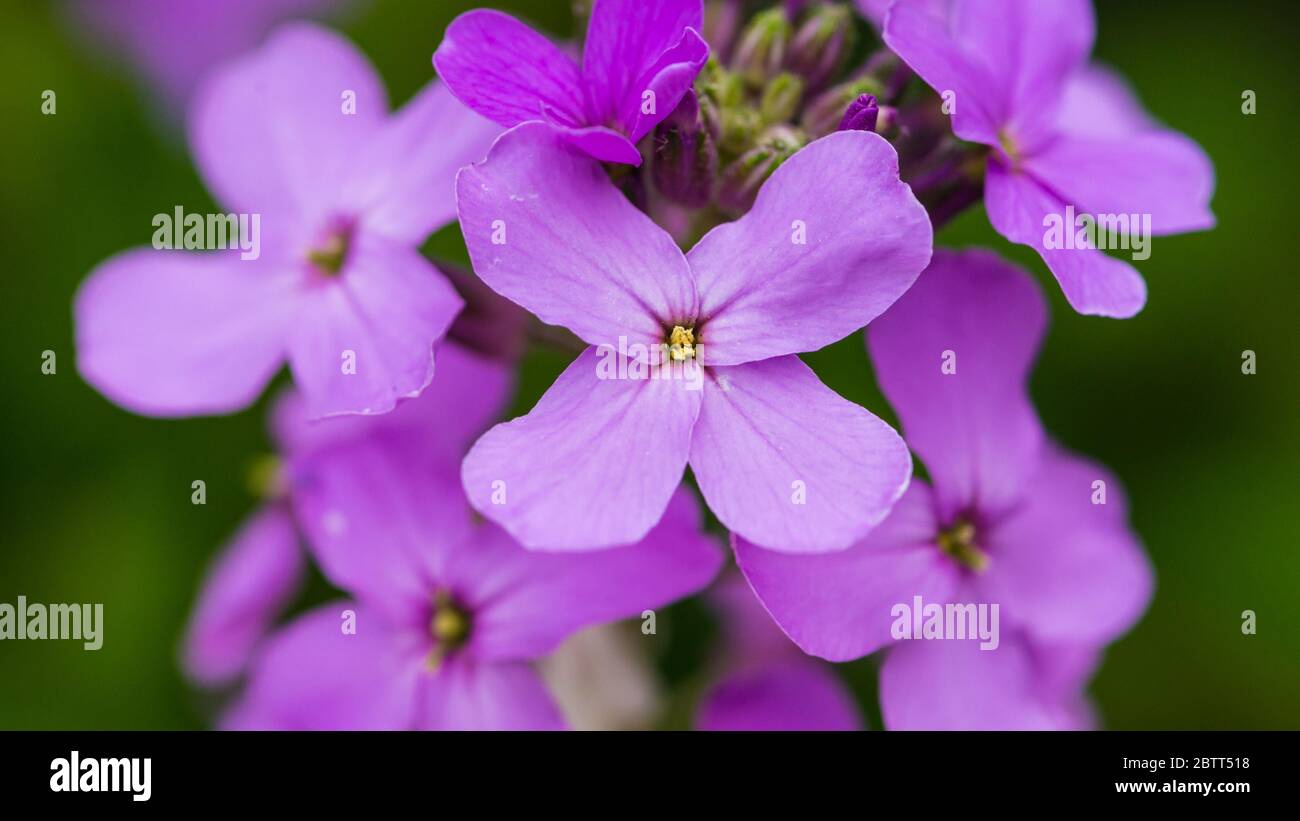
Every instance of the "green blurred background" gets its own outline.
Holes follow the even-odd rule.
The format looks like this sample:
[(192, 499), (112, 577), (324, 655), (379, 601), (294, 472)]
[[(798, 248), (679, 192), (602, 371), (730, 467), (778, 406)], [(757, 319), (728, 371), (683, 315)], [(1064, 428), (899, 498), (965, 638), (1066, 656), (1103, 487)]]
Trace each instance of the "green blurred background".
[[(1031, 386), (1046, 425), (1068, 446), (1103, 460), (1121, 476), (1131, 498), (1132, 517), (1157, 567), (1157, 597), (1142, 623), (1110, 650), (1092, 691), (1109, 728), (1300, 728), (1300, 568), (1296, 468), (1300, 463), (1295, 318), (1300, 292), (1295, 276), (1296, 128), (1300, 123), (1300, 57), (1290, 3), (1100, 2), (1097, 56), (1127, 74), (1154, 115), (1201, 142), (1217, 166), (1217, 230), (1161, 240), (1141, 269), (1151, 290), (1147, 309), (1132, 321), (1113, 321), (1074, 315), (1034, 253), (1000, 240), (978, 208), (941, 231), (938, 244), (990, 246), (1034, 271), (1052, 300), (1053, 324)], [(144, 82), (72, 36), (61, 6), (3, 0), (0, 33), (0, 260), (4, 402), (0, 407), (0, 601), (104, 602), (106, 634), (103, 650), (85, 653), (76, 642), (0, 641), (0, 728), (186, 728), (208, 726), (214, 702), (186, 685), (176, 664), (179, 636), (205, 565), (256, 501), (244, 488), (251, 460), (269, 449), (263, 423), (265, 403), (233, 417), (164, 422), (131, 416), (90, 390), (76, 375), (70, 305), (75, 287), (98, 262), (119, 250), (149, 242), (152, 216), (181, 204), (189, 212), (215, 209), (190, 163), (179, 131), (168, 130)], [(430, 57), (448, 20), (477, 3), (379, 0), (363, 4), (337, 23), (377, 65), (395, 103), (404, 101), (432, 76)], [(806, 358), (833, 389), (889, 417), (870, 373), (859, 335)], [(673, 609), (660, 664), (670, 681), (686, 681), (708, 654), (709, 625), (698, 604)], [(528, 409), (565, 363), (556, 354), (529, 354), (515, 410)], [(573, 30), (566, 3), (495, 3), (564, 37)], [(841, 666), (878, 728), (871, 660)], [(466, 261), (454, 225), (430, 241), (433, 255)], [(57, 90), (57, 115), (40, 114), (41, 91)], [(1258, 114), (1242, 115), (1241, 94), (1249, 88), (1258, 96)], [(192, 480), (207, 482), (207, 505), (190, 504)], [(1242, 610), (1258, 613), (1258, 635), (1242, 635)], [(1258, 374), (1240, 372), (1244, 349), (1258, 352)], [(45, 349), (58, 353), (57, 375), (40, 373)], [(303, 601), (326, 594), (317, 579)]]

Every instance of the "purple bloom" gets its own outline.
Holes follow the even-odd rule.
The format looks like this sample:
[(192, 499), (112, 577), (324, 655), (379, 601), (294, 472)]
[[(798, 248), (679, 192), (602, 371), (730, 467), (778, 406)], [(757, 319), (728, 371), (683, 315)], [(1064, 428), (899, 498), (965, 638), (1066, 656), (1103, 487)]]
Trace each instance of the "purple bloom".
[(495, 419), (505, 402), (511, 383), (509, 368), (445, 343), (439, 351), (439, 375), (433, 387), (420, 396), (385, 415), (336, 417), (316, 422), (309, 421), (301, 396), (289, 394), (277, 400), (272, 416), (272, 432), (283, 461), (273, 500), (253, 514), (218, 557), (205, 580), (187, 631), (183, 663), (190, 679), (210, 687), (236, 678), (296, 591), (305, 566), (296, 519), (302, 493), (311, 487), (314, 475), (357, 443), (381, 442), (421, 469), (453, 470), (471, 442)]
[(722, 666), (724, 672), (703, 697), (697, 712), (696, 729), (706, 730), (861, 730), (862, 722), (851, 695), (828, 666), (805, 656), (774, 625), (738, 574), (732, 574), (710, 592), (709, 599), (721, 615), (721, 631), (726, 650)]
[(847, 551), (815, 556), (792, 556), (757, 548), (741, 535), (733, 538), (738, 563), (764, 606), (790, 638), (807, 652), (836, 662), (857, 658), (909, 636), (897, 634), (896, 608), (916, 603), (999, 605), (997, 648), (983, 650), (981, 640), (904, 640), (888, 655), (882, 675), (882, 710), (889, 727), (1069, 727), (1082, 713), (1079, 693), (1097, 648), (1127, 630), (1144, 610), (1153, 586), (1149, 566), (1129, 526), (1121, 488), (1105, 468), (1047, 443), (1026, 391), (1027, 373), (1046, 328), (1045, 302), (1029, 277), (987, 252), (939, 253), (913, 288), (868, 329), (869, 348), (882, 389), (900, 415), (906, 439), (928, 469), (933, 484), (915, 480), (884, 522)]
[(478, 9), (461, 15), (450, 24), (433, 58), (436, 70), (453, 94), (472, 109), (506, 127), (537, 120), (546, 121), (569, 141), (598, 160), (639, 165), (642, 161), (635, 144), (673, 111), (707, 60), (708, 47), (698, 33), (702, 25), (702, 0), (666, 0), (650, 3), (639, 0), (596, 0), (591, 14), (581, 65), (534, 30), (502, 12)]
[[(486, 284), (551, 324), (564, 325), (589, 344), (527, 415), (496, 427), (478, 441), (463, 464), (463, 483), (474, 507), (532, 549), (584, 549), (636, 541), (659, 519), (689, 462), (708, 505), (727, 527), (760, 544), (803, 553), (844, 548), (879, 522), (906, 487), (912, 466), (905, 446), (890, 426), (826, 388), (795, 354), (828, 345), (873, 320), (906, 290), (930, 259), (931, 227), (924, 211), (897, 175), (897, 155), (879, 135), (842, 131), (816, 141), (789, 159), (765, 183), (751, 212), (710, 232), (687, 254), (612, 186), (600, 166), (539, 124), (524, 124), (500, 137), (483, 163), (460, 171), (457, 186), (461, 225), (475, 270)], [(657, 378), (647, 378), (642, 367), (660, 366)]]
[(1148, 220), (1151, 236), (1210, 228), (1215, 222), (1208, 205), (1214, 185), (1213, 168), (1203, 151), (1186, 136), (1157, 126), (1144, 112), (1124, 83), (1108, 71), (1088, 64), (1096, 28), (1089, 0), (989, 0), (977, 4), (964, 0), (943, 4), (927, 0), (897, 0), (886, 19), (884, 39), (934, 90), (952, 93), (952, 128), (959, 137), (991, 147), (985, 180), (985, 203), (992, 226), (1010, 240), (1034, 247), (1057, 278), (1070, 304), (1081, 313), (1127, 318), (1142, 310), (1147, 286), (1133, 266), (1092, 246), (1082, 248), (1047, 240), (1048, 219), (1066, 220), (1066, 231), (1075, 231), (1074, 213), (1113, 217), (1135, 215)]
[(346, 0), (225, 0), (217, 4), (209, 0), (78, 0), (71, 5), (75, 17), (100, 37), (126, 52), (137, 67), (158, 89), (172, 108), (182, 111), (200, 80), (211, 67), (253, 48), (265, 33), (276, 24), (291, 18), (328, 12), (347, 4)]
[(268, 640), (254, 662), (247, 691), (224, 723), (233, 728), (353, 729), (554, 729), (562, 726), (560, 715), (531, 662), (552, 652), (568, 636), (583, 627), (638, 615), (707, 586), (721, 565), (722, 554), (700, 530), (700, 511), (686, 490), (678, 494), (661, 521), (642, 542), (590, 555), (564, 555), (526, 551), (493, 524), (475, 524), (452, 475), (415, 469), (391, 448), (365, 441), (322, 464), (301, 496), (301, 517), (325, 576), (356, 597), (311, 611)]
[(216, 199), (234, 214), (257, 215), (262, 228), (260, 250), (250, 258), (238, 250), (197, 253), (136, 249), (107, 260), (85, 281), (76, 299), (78, 365), (85, 379), (117, 403), (140, 414), (175, 416), (231, 412), (250, 404), (286, 359), (314, 417), (346, 413), (382, 413), (424, 389), (433, 377), (433, 348), (460, 308), (461, 298), (415, 247), (455, 213), (450, 183), (456, 168), (481, 156), (496, 127), (463, 109), (442, 87), (431, 83), (394, 116), (388, 117), (385, 91), (366, 60), (345, 39), (318, 27), (295, 23), (279, 29), (262, 49), (215, 72), (198, 95), (189, 127), (194, 156)]

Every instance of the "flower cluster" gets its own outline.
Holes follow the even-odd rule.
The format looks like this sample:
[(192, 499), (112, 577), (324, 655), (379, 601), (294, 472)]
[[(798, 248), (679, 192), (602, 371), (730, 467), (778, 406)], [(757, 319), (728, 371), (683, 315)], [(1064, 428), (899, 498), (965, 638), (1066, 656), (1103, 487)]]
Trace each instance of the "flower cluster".
[[(579, 723), (534, 668), (582, 628), (637, 617), (650, 638), (659, 608), (707, 589), (723, 625), (695, 722), (701, 728), (849, 729), (863, 726), (855, 703), (827, 665), (881, 652), (880, 707), (886, 728), (1082, 728), (1096, 723), (1085, 690), (1105, 648), (1142, 616), (1154, 583), (1115, 476), (1050, 440), (1029, 398), (1027, 379), (1048, 325), (1047, 304), (1032, 276), (987, 250), (934, 250), (934, 228), (982, 201), (998, 234), (1035, 249), (1079, 313), (1128, 318), (1143, 308), (1147, 289), (1134, 267), (1106, 249), (1148, 247), (1150, 237), (1211, 227), (1212, 166), (1196, 144), (1150, 119), (1118, 76), (1089, 60), (1096, 25), (1089, 0), (876, 0), (780, 3), (764, 10), (730, 0), (594, 0), (579, 45), (554, 42), (510, 15), (480, 9), (457, 17), (432, 55), (438, 78), (390, 115), (381, 81), (348, 41), (314, 23), (283, 24), (257, 49), (205, 71), (187, 117), (193, 158), (217, 201), (234, 212), (260, 214), (264, 243), (254, 258), (227, 250), (133, 250), (102, 263), (76, 295), (78, 364), (85, 379), (124, 408), (154, 417), (225, 413), (249, 407), (286, 362), (295, 383), (275, 400), (270, 422), (278, 453), (260, 474), (265, 501), (219, 558), (201, 593), (187, 634), (184, 668), (203, 687), (237, 685), (220, 725), (243, 728), (556, 728)], [(799, 356), (858, 333), (901, 430), (831, 390)], [(500, 422), (525, 336), (577, 354), (529, 412)], [(431, 262), (418, 248), (434, 230), (457, 219), (474, 273)], [(285, 620), (309, 561), (345, 598)], [(735, 571), (705, 521), (704, 508), (728, 534)]]

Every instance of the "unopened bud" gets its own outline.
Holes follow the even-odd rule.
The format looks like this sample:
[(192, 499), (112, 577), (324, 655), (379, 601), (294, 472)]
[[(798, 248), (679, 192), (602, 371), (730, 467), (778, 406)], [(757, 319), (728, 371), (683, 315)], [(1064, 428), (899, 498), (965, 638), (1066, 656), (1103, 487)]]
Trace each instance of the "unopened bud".
[(880, 108), (874, 95), (868, 94), (862, 94), (850, 104), (839, 124), (838, 130), (875, 131)]
[(688, 207), (701, 207), (709, 202), (717, 169), (717, 154), (712, 137), (702, 122), (700, 108), (695, 93), (689, 90), (672, 114), (656, 127), (654, 138), (654, 155), (652, 175), (656, 190), (669, 200)]
[(732, 67), (752, 88), (761, 88), (781, 70), (792, 32), (790, 23), (783, 8), (777, 7), (756, 14), (743, 32), (737, 45), (732, 61)]
[(797, 131), (786, 126), (776, 126), (764, 133), (756, 145), (733, 162), (722, 172), (717, 198), (718, 205), (732, 214), (741, 215), (751, 207), (759, 190), (768, 177), (787, 159), (802, 147), (806, 141)]
[(878, 81), (870, 77), (860, 77), (831, 87), (815, 97), (804, 109), (800, 123), (803, 129), (814, 137), (820, 137), (837, 130), (848, 108), (860, 97), (865, 94), (880, 98), (882, 90)]
[(855, 38), (852, 13), (846, 5), (820, 5), (811, 11), (792, 37), (786, 62), (787, 68), (803, 77), (808, 88), (813, 91), (821, 90), (839, 74), (853, 49)]
[(764, 90), (760, 105), (760, 111), (765, 122), (771, 124), (787, 122), (797, 113), (803, 95), (804, 83), (800, 77), (789, 72), (782, 72), (772, 79)]

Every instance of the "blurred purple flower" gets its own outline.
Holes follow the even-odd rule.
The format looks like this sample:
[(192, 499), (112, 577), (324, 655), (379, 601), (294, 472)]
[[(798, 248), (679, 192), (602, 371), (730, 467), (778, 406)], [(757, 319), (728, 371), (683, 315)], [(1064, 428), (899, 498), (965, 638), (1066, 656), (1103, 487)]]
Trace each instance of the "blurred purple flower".
[(1012, 241), (1034, 247), (1055, 275), (1071, 305), (1081, 313), (1117, 317), (1132, 317), (1145, 305), (1146, 285), (1133, 266), (1098, 249), (1050, 248), (1044, 237), (1045, 219), (1069, 214), (1148, 215), (1153, 236), (1211, 228), (1216, 220), (1208, 207), (1214, 188), (1213, 166), (1200, 147), (1183, 135), (1158, 126), (1144, 112), (1122, 80), (1106, 70), (1088, 64), (1096, 29), (1090, 0), (999, 0), (936, 2), (932, 0), (896, 0), (885, 23), (884, 40), (933, 89), (950, 97), (953, 130), (959, 137), (991, 147), (984, 184), (986, 209), (995, 229)]
[(1144, 611), (1153, 587), (1149, 565), (1127, 522), (1126, 502), (1117, 481), (1103, 467), (1047, 443), (1026, 391), (1027, 372), (1047, 326), (1044, 300), (1030, 278), (988, 252), (939, 253), (914, 287), (868, 329), (869, 349), (882, 389), (900, 416), (908, 443), (928, 469), (932, 485), (916, 479), (882, 525), (846, 551), (816, 556), (792, 556), (758, 548), (741, 535), (733, 537), (737, 561), (764, 606), (790, 638), (806, 652), (835, 662), (857, 658), (891, 644), (896, 605), (911, 606), (916, 596), (932, 604), (998, 604), (1001, 637), (996, 649), (982, 649), (980, 640), (905, 640), (888, 655), (882, 674), (882, 709), (889, 728), (1074, 726), (1083, 714), (1080, 692), (1097, 648), (1126, 631)]
[(162, 95), (170, 108), (183, 113), (194, 90), (210, 68), (253, 48), (272, 27), (291, 18), (323, 15), (349, 5), (355, 5), (356, 0), (154, 0), (76, 0), (69, 5), (75, 22), (85, 27), (91, 37), (125, 52), (138, 69)]
[(710, 591), (708, 598), (721, 617), (721, 636), (725, 649), (719, 678), (704, 695), (697, 711), (696, 728), (702, 730), (862, 730), (862, 723), (851, 694), (827, 665), (804, 656), (776, 627), (739, 574), (731, 574)]
[(598, 160), (639, 165), (642, 159), (635, 144), (673, 111), (707, 60), (709, 49), (698, 33), (702, 26), (702, 0), (665, 0), (649, 3), (638, 0), (596, 0), (589, 22), (581, 67), (565, 52), (514, 17), (492, 10), (476, 10), (461, 15), (450, 24), (433, 58), (436, 70), (453, 94), (472, 109), (506, 127), (537, 120), (546, 121), (569, 141)]
[(252, 515), (213, 564), (204, 581), (186, 632), (183, 663), (188, 676), (200, 685), (213, 686), (229, 682), (243, 672), (252, 653), (295, 594), (305, 567), (296, 519), (299, 495), (310, 485), (313, 475), (351, 445), (379, 441), (422, 470), (453, 471), (471, 442), (489, 426), (506, 403), (512, 379), (509, 367), (446, 343), (440, 348), (438, 380), (424, 394), (385, 415), (337, 417), (316, 422), (309, 421), (301, 396), (291, 393), (277, 400), (271, 418), (272, 433), (282, 460), (272, 500)]
[(191, 150), (215, 198), (233, 213), (260, 217), (261, 249), (249, 259), (237, 250), (202, 253), (140, 249), (128, 251), (101, 264), (81, 287), (75, 303), (78, 364), (84, 378), (116, 403), (141, 414), (175, 416), (231, 412), (250, 405), (287, 358), (312, 417), (349, 413), (382, 413), (423, 390), (434, 376), (433, 350), (462, 304), (447, 280), (418, 252), (417, 245), (455, 214), (451, 183), (456, 168), (482, 156), (497, 127), (461, 107), (442, 87), (433, 82), (391, 118), (381, 82), (361, 55), (341, 36), (309, 24), (292, 24), (279, 29), (262, 49), (213, 73), (198, 96), (190, 121)]
[[(551, 324), (564, 325), (589, 344), (527, 415), (494, 428), (477, 442), (462, 466), (465, 488), (474, 507), (532, 549), (585, 549), (636, 541), (660, 518), (689, 461), (708, 505), (726, 526), (761, 544), (804, 553), (844, 548), (879, 522), (906, 487), (912, 469), (905, 445), (886, 423), (827, 389), (795, 354), (824, 347), (873, 320), (907, 289), (930, 259), (931, 228), (924, 211), (897, 175), (897, 157), (878, 135), (845, 130), (818, 140), (791, 157), (766, 181), (751, 212), (710, 232), (687, 254), (612, 186), (601, 167), (539, 124), (519, 125), (498, 140), (484, 163), (460, 171), (457, 188), (461, 225), (476, 272), (486, 284)], [(655, 363), (668, 344), (677, 346), (656, 379), (612, 370), (620, 346), (631, 352), (630, 362)]]
[(254, 661), (247, 691), (223, 723), (229, 728), (302, 729), (558, 729), (562, 718), (531, 662), (553, 652), (566, 637), (584, 627), (627, 617), (670, 603), (707, 585), (719, 569), (723, 555), (702, 532), (698, 507), (685, 489), (676, 496), (662, 520), (641, 542), (591, 555), (546, 554), (524, 550), (497, 526), (475, 523), (452, 474), (414, 469), (397, 451), (380, 443), (363, 441), (321, 463), (299, 496), (301, 516), (314, 555), (328, 579), (356, 597), (317, 608), (270, 638)]

